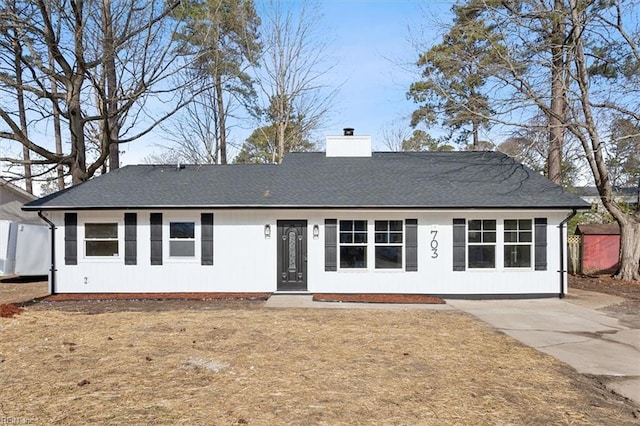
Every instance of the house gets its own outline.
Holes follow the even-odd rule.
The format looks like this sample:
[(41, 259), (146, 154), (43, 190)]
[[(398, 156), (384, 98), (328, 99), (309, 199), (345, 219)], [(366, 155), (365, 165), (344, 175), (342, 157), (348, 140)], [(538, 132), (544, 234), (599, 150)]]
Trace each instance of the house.
[(612, 273), (616, 271), (618, 266), (620, 246), (620, 229), (618, 224), (582, 224), (577, 226), (575, 234), (581, 236), (581, 253), (580, 258), (581, 272), (587, 274)]
[(499, 152), (372, 152), (370, 136), (327, 136), (326, 152), (290, 153), (281, 165), (130, 165), (27, 204), (25, 210), (42, 212), (54, 230), (55, 246), (51, 292), (74, 293), (127, 292), (280, 292), (339, 293), (395, 293), (445, 295), (451, 297), (545, 297), (563, 295), (567, 288), (563, 227), (574, 212), (590, 206), (516, 161)]
[[(607, 212), (602, 202), (598, 189), (594, 186), (585, 186), (583, 187), (578, 187), (574, 188), (575, 193), (585, 201), (591, 204), (593, 211), (602, 212)], [(640, 187), (614, 187), (614, 199), (615, 201), (628, 204), (630, 208), (636, 208), (640, 194)]]
[(26, 212), (21, 210), (22, 204), (35, 200), (35, 196), (5, 180), (0, 178), (0, 275), (5, 276), (19, 275), (24, 276), (36, 276), (47, 275), (49, 271), (49, 232), (47, 227), (35, 212)]

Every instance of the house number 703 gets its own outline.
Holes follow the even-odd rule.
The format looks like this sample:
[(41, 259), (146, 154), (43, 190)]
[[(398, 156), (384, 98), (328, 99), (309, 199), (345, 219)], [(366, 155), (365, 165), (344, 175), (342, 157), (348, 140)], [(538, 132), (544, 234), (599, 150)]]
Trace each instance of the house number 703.
[(436, 238), (437, 236), (438, 231), (436, 230), (431, 230), (432, 239), (431, 240), (430, 245), (432, 252), (431, 258), (435, 259), (436, 258), (438, 257), (438, 242)]

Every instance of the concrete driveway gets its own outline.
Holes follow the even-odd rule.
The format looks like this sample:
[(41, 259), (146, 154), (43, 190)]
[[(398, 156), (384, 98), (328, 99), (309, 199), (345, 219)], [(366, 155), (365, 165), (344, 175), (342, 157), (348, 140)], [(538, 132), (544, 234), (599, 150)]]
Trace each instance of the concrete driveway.
[(448, 299), (447, 303), (455, 308), (468, 313), (491, 325), (523, 343), (549, 355), (573, 367), (580, 373), (599, 376), (609, 389), (640, 404), (640, 328), (633, 328), (623, 325), (620, 321), (597, 310), (601, 308), (623, 302), (622, 298), (591, 292), (572, 290), (572, 294), (564, 299), (494, 300), (458, 300)]

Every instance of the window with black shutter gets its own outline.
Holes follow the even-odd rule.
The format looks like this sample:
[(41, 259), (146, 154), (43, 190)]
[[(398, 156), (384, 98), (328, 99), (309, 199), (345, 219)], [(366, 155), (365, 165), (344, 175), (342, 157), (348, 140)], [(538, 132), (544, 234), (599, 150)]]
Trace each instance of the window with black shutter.
[(124, 213), (125, 229), (125, 265), (137, 265), (137, 213)]
[(77, 213), (65, 213), (64, 217), (65, 231), (65, 265), (77, 265)]
[(162, 244), (163, 246), (162, 235), (162, 213), (150, 213), (150, 234), (151, 254), (150, 259), (151, 265), (162, 265), (163, 261)]
[(406, 260), (405, 271), (418, 271), (418, 256), (417, 251), (418, 247), (417, 236), (417, 219), (405, 219), (405, 227), (406, 237), (405, 241), (406, 253)]
[(453, 271), (465, 271), (466, 267), (466, 219), (453, 219)]
[(214, 215), (211, 213), (201, 213), (201, 265), (213, 265), (213, 233)]
[(337, 219), (326, 219), (324, 233), (325, 231), (325, 271), (337, 271)]
[(547, 218), (535, 218), (534, 222), (535, 234), (535, 270), (547, 270)]

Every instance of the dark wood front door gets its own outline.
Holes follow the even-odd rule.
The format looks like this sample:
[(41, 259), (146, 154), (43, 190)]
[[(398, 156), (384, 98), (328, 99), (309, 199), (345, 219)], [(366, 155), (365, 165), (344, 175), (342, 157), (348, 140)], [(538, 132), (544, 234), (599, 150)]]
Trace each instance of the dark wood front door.
[(285, 220), (277, 222), (278, 251), (277, 255), (278, 261), (278, 278), (277, 291), (307, 291), (306, 275), (307, 271), (307, 243), (306, 239), (307, 221), (301, 220)]

